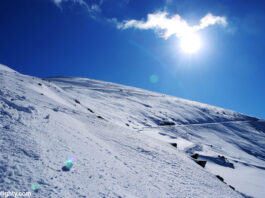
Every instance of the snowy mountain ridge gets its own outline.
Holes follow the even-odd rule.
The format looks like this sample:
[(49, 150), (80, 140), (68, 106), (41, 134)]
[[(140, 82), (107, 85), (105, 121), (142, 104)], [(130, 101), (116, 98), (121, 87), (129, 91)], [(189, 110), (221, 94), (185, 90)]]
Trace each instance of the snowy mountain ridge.
[[(32, 193), (33, 197), (243, 197), (251, 196), (262, 197), (265, 193), (265, 121), (232, 111), (200, 103), (126, 86), (105, 82), (81, 78), (65, 77), (60, 77), (41, 79), (21, 74), (5, 66), (0, 65), (0, 131), (1, 135), (0, 172), (0, 190), (5, 191), (31, 191), (31, 185), (38, 186)], [(71, 157), (75, 159), (70, 170), (64, 169), (65, 161)], [(204, 168), (197, 164), (198, 161), (207, 161)]]

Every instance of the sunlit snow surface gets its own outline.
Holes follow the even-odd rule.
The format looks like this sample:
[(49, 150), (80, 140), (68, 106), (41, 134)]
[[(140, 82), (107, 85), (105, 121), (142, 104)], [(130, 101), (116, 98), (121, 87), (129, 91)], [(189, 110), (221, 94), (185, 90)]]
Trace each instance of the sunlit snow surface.
[[(43, 79), (20, 74), (0, 64), (0, 191), (31, 191), (34, 197), (162, 197), (240, 197), (245, 196), (264, 197), (265, 191), (265, 121), (231, 111), (195, 102), (121, 85), (99, 81), (80, 78), (70, 78), (62, 77)], [(206, 168), (199, 167), (190, 156), (195, 153), (199, 154), (198, 160), (207, 160)], [(226, 184), (217, 179), (215, 175), (223, 177)], [(178, 148), (173, 147), (170, 143), (177, 143)], [(38, 188), (32, 192), (32, 186)], [(228, 185), (235, 187), (235, 192)], [(219, 157), (224, 156), (225, 160)]]

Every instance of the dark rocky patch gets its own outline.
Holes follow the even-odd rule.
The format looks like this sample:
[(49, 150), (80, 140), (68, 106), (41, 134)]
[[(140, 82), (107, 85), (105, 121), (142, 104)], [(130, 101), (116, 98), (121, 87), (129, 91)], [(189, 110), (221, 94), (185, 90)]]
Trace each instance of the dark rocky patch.
[(97, 118), (101, 119), (105, 119), (103, 117), (99, 116), (97, 116)]
[(201, 161), (197, 161), (195, 162), (204, 168), (206, 164), (207, 161), (199, 160)]
[(194, 159), (196, 159), (200, 156), (198, 155), (200, 154), (196, 153), (190, 156)]
[(224, 180), (221, 176), (217, 175), (216, 176), (220, 181), (224, 182)]
[(89, 108), (86, 109), (92, 113), (94, 113), (94, 111)]
[(177, 148), (177, 143), (170, 143), (173, 147)]
[(234, 190), (236, 189), (232, 186), (230, 185), (229, 185), (230, 188)]
[(80, 101), (76, 99), (74, 101), (78, 104), (80, 104)]
[(171, 126), (176, 124), (174, 122), (166, 121), (162, 121), (164, 122), (160, 122), (159, 125), (160, 126)]

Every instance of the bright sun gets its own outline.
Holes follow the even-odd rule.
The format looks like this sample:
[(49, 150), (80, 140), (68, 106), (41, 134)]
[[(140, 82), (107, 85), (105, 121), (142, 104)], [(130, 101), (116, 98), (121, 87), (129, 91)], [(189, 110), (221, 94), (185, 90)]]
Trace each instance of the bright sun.
[(190, 34), (186, 35), (182, 37), (181, 38), (180, 42), (180, 46), (183, 51), (183, 52), (188, 53), (194, 53), (198, 51), (200, 49), (201, 45), (201, 40), (199, 36), (195, 34)]

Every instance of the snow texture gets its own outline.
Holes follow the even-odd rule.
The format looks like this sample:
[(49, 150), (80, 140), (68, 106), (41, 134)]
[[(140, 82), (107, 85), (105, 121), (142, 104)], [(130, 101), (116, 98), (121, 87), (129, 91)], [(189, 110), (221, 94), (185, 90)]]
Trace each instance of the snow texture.
[[(81, 78), (65, 77), (57, 77), (44, 79), (23, 75), (5, 66), (0, 66), (0, 191), (32, 191), (33, 197), (94, 197), (149, 197), (153, 198), (170, 197), (216, 197), (264, 197), (265, 191), (265, 121), (233, 111), (131, 87), (105, 82)], [(74, 159), (68, 169), (64, 164), (69, 158)], [(196, 164), (200, 160), (207, 161), (205, 168)], [(216, 175), (222, 176), (224, 182), (220, 181)], [(31, 190), (31, 185), (36, 185), (36, 190)], [(197, 159), (190, 157), (197, 152)], [(171, 145), (177, 143), (176, 147)], [(228, 186), (233, 186), (235, 190)]]

